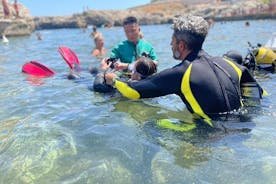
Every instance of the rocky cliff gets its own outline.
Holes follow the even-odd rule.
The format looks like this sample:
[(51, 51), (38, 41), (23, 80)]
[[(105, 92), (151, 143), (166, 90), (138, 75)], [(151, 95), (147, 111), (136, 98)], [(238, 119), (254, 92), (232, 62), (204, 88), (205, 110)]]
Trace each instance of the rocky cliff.
[(118, 26), (122, 25), (122, 20), (126, 17), (131, 15), (137, 17), (141, 25), (150, 24), (158, 24), (171, 23), (174, 17), (178, 15), (182, 15), (191, 14), (198, 15), (216, 20), (231, 20), (244, 19), (267, 18), (276, 18), (276, 0), (272, 0), (265, 3), (261, 0), (192, 0), (194, 1), (186, 0), (152, 0), (151, 3), (141, 6), (131, 8), (124, 10), (90, 10), (86, 11), (81, 14), (75, 14), (71, 16), (47, 17), (38, 17), (32, 18), (27, 8), (20, 4), (20, 14), (21, 18), (15, 18), (15, 14), (12, 4), (9, 5), (11, 12), (10, 18), (4, 19), (3, 16), (3, 8), (0, 9), (0, 33), (4, 33), (7, 35), (23, 35), (30, 34), (35, 29), (45, 29), (68, 28), (84, 28), (89, 25), (104, 26)]
[(156, 0), (146, 5), (130, 8), (131, 9), (117, 11), (113, 10), (98, 11), (94, 10), (85, 11), (81, 14), (76, 14), (69, 17), (39, 17), (35, 18), (35, 24), (37, 29), (66, 28), (86, 27), (87, 25), (106, 26), (118, 26), (122, 25), (122, 20), (126, 17), (130, 15), (136, 16), (139, 20), (140, 24), (157, 24), (170, 23), (175, 16), (180, 15), (191, 14), (198, 15), (216, 20), (229, 20), (257, 18), (276, 18), (276, 2), (265, 3), (261, 0), (223, 0), (192, 0), (194, 1), (186, 0)]
[(16, 15), (13, 5), (14, 4), (8, 3), (8, 7), (10, 11), (10, 15), (9, 16), (4, 18), (4, 16), (2, 4), (0, 6), (0, 34), (4, 34), (8, 36), (20, 36), (27, 35), (31, 34), (34, 30), (35, 29), (35, 25), (32, 17), (30, 14), (29, 10), (21, 4), (19, 4), (19, 17), (14, 16)]

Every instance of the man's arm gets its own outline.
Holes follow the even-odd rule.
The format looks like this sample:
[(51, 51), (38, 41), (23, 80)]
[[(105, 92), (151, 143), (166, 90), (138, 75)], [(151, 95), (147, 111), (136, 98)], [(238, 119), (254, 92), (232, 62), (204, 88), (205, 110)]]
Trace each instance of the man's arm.
[(124, 96), (128, 98), (135, 99), (145, 98), (149, 98), (167, 95), (170, 94), (174, 94), (178, 92), (180, 87), (181, 82), (181, 78), (177, 75), (173, 69), (168, 69), (161, 72), (141, 81), (135, 82), (123, 82), (114, 78), (114, 76), (110, 74), (106, 74), (105, 79), (106, 79), (106, 83), (113, 86)]

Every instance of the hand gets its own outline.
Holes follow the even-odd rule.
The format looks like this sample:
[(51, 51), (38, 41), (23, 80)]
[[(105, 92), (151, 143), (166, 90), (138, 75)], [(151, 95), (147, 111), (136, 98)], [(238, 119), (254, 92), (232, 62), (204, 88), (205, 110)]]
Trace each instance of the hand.
[(117, 75), (114, 73), (106, 73), (104, 77), (105, 77), (106, 84), (113, 86), (114, 80), (116, 77), (117, 79)]
[(120, 70), (127, 69), (128, 68), (128, 64), (127, 63), (123, 63), (118, 61), (114, 63), (114, 67), (116, 70)]

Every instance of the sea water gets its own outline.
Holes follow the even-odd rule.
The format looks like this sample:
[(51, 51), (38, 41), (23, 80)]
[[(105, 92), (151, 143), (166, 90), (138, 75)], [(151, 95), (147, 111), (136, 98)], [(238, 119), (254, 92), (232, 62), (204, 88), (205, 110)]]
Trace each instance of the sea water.
[[(42, 30), (43, 40), (37, 40), (35, 33), (25, 37), (9, 37), (10, 42), (6, 44), (0, 44), (0, 107), (0, 183), (257, 183), (276, 183), (276, 161), (276, 74), (256, 74), (257, 80), (269, 95), (264, 97), (259, 104), (243, 109), (243, 116), (228, 122), (218, 122), (223, 124), (224, 130), (207, 130), (180, 132), (157, 126), (157, 121), (167, 119), (176, 124), (185, 124), (193, 123), (193, 117), (186, 109), (179, 97), (172, 95), (151, 99), (135, 101), (126, 99), (117, 94), (99, 94), (87, 89), (92, 85), (94, 78), (87, 70), (92, 66), (99, 66), (101, 62), (90, 54), (95, 44), (89, 36), (92, 30), (68, 29)], [(276, 29), (276, 20), (270, 20), (250, 21), (250, 26), (245, 26), (245, 21), (227, 22), (218, 22), (212, 27), (204, 45), (204, 49), (213, 55), (222, 55), (230, 50), (237, 50), (245, 57), (249, 40), (252, 44), (265, 43)], [(159, 70), (171, 67), (178, 63), (172, 57), (170, 42), (172, 31), (169, 25), (140, 26), (146, 39), (154, 45), (159, 59)], [(66, 80), (66, 76), (69, 68), (60, 55), (57, 50), (59, 46), (66, 46), (75, 51), (81, 62), (83, 80), (77, 81)], [(36, 78), (22, 73), (21, 68), (24, 63), (33, 60), (39, 61), (55, 71), (56, 75), (49, 78)], [(125, 40), (123, 29), (115, 27), (109, 29), (99, 28), (104, 36), (105, 47), (109, 53), (113, 46), (120, 41)]]

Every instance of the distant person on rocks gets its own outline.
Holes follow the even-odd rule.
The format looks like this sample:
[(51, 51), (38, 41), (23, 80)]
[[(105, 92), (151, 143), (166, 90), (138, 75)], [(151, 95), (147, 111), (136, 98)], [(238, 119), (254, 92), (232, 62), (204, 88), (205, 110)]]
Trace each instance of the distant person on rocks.
[(210, 19), (207, 19), (207, 21), (209, 25), (209, 27), (213, 27), (215, 22), (214, 21), (212, 18), (208, 18)]
[(3, 11), (4, 13), (4, 18), (9, 18), (10, 16), (10, 11), (8, 5), (8, 1), (6, 0), (2, 0)]
[(19, 8), (18, 1), (16, 0), (14, 0), (14, 4), (13, 4), (16, 14), (16, 18), (17, 18), (21, 17), (19, 15)]

